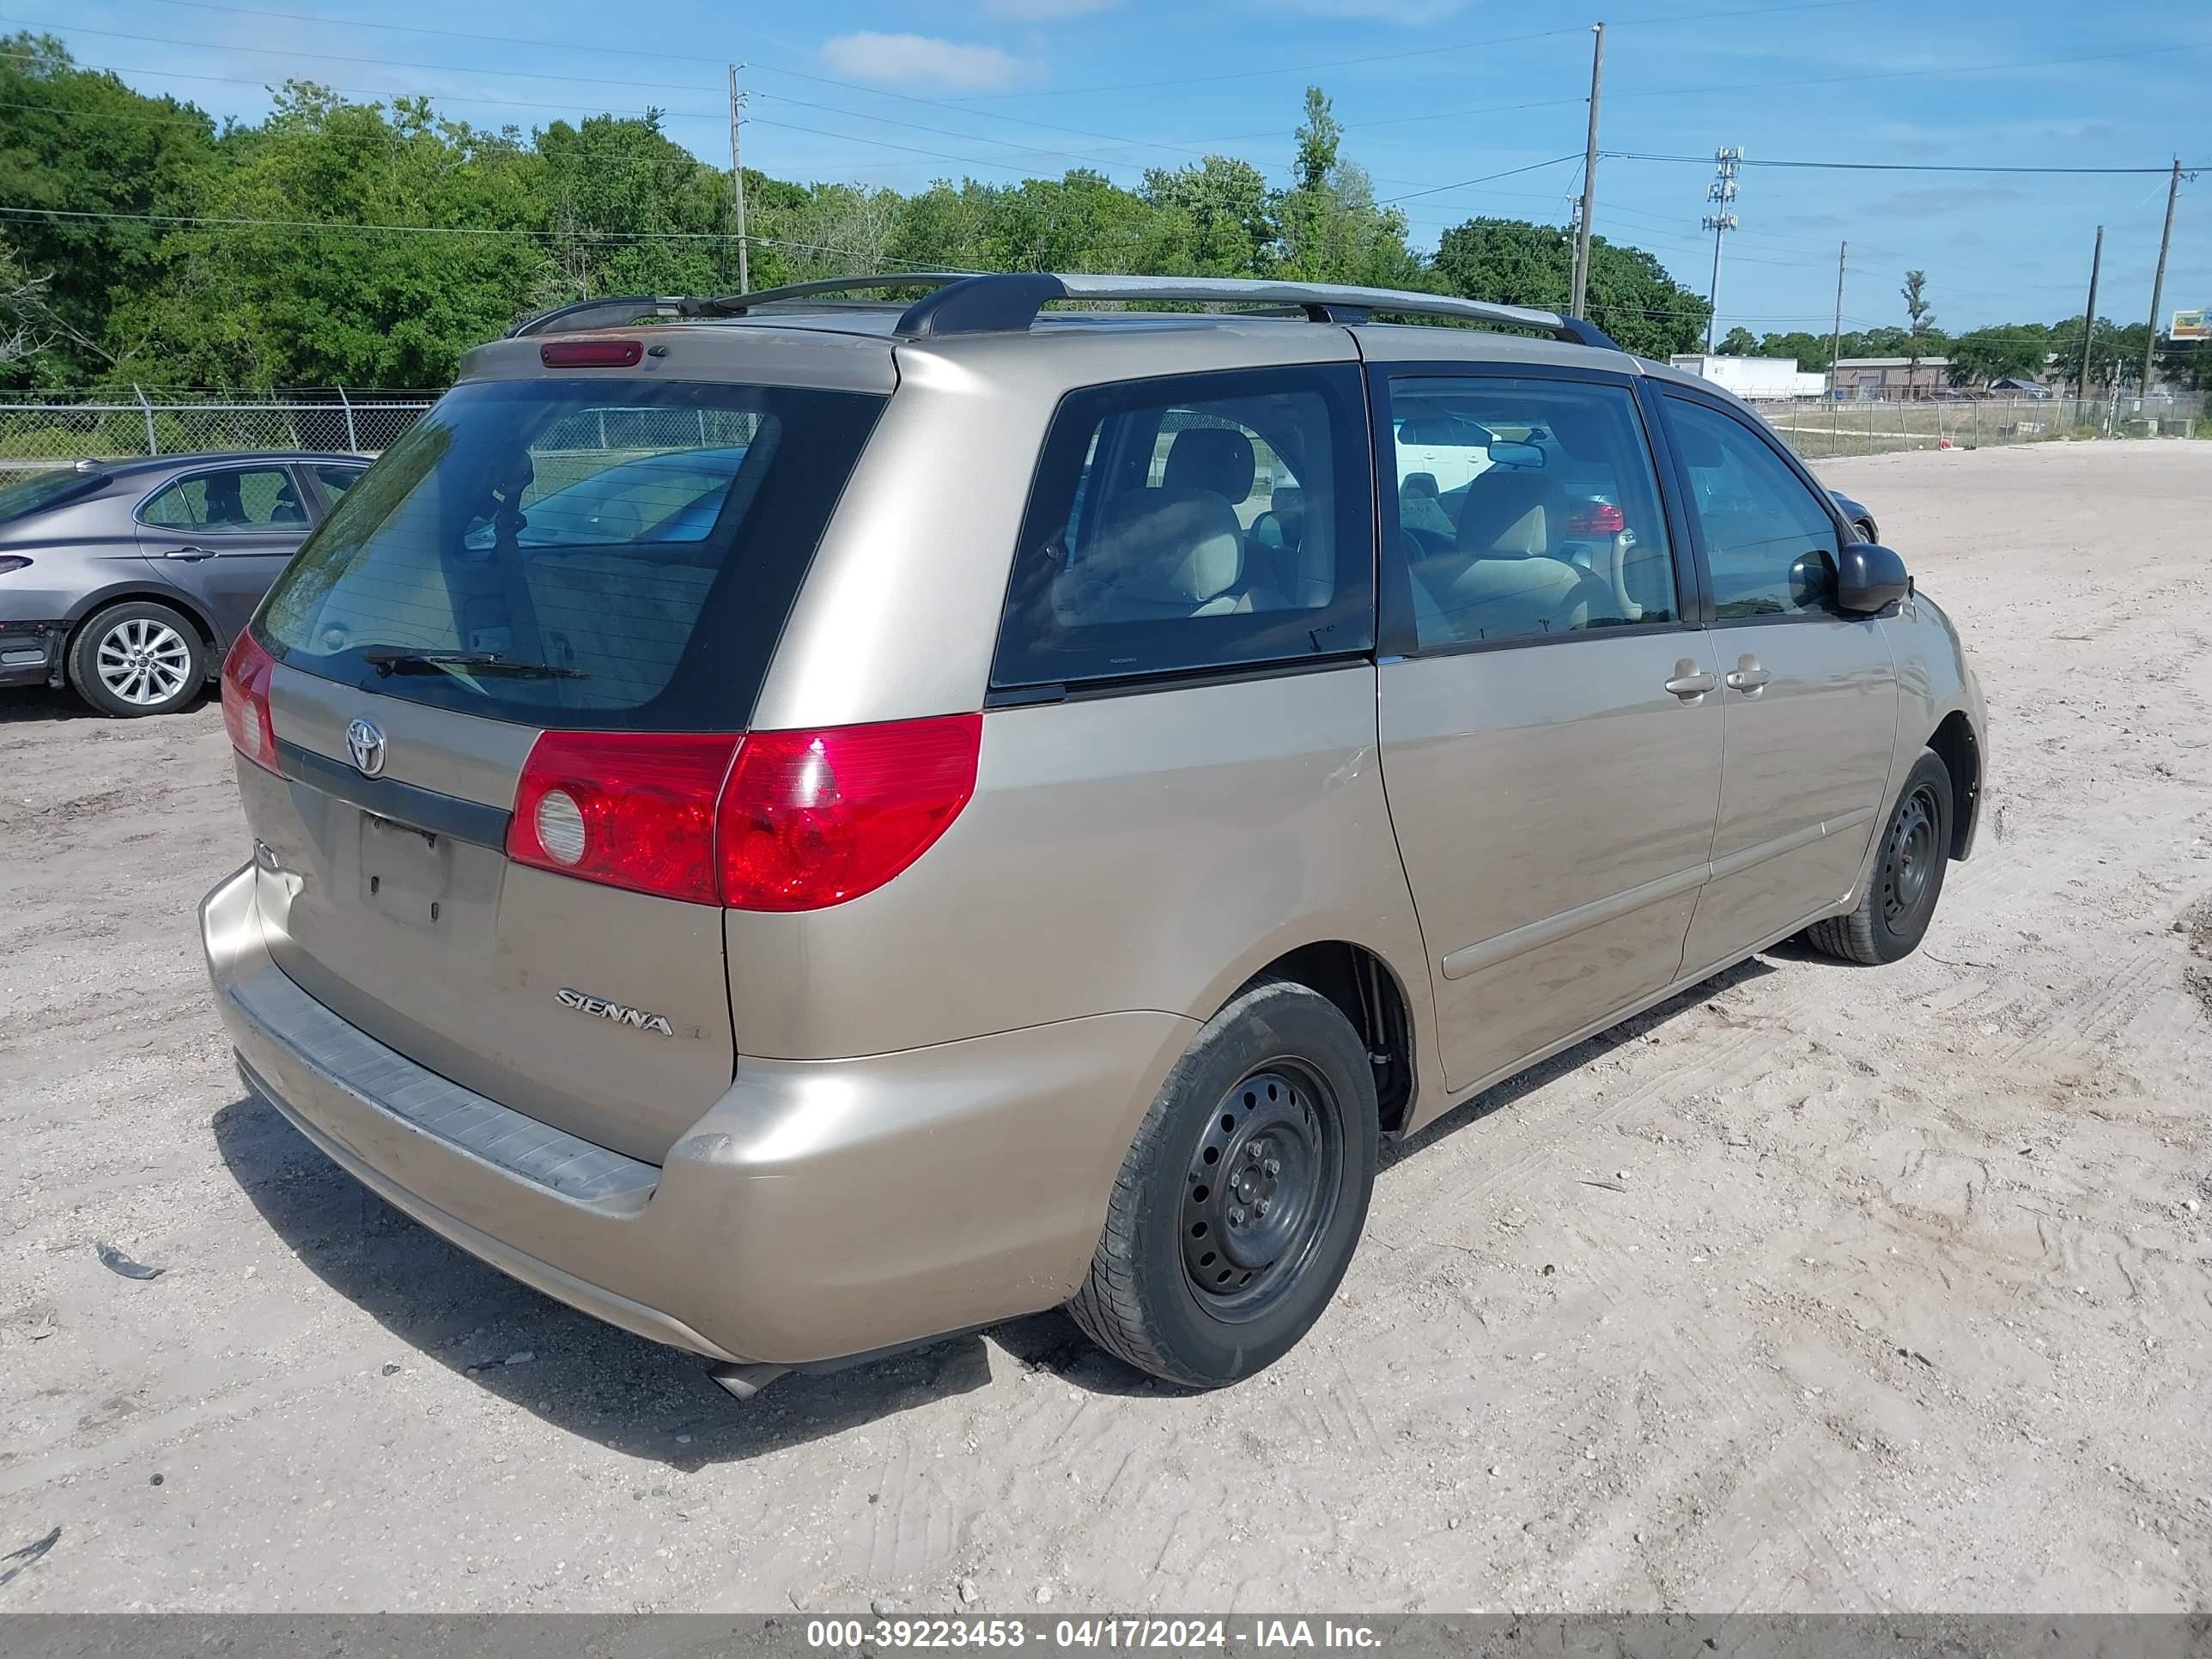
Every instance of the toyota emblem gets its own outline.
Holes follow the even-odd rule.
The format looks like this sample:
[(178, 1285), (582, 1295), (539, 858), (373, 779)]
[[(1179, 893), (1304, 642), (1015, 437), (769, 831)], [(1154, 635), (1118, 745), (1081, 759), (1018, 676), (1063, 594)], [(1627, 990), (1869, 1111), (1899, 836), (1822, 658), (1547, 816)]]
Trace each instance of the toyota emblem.
[(365, 777), (375, 777), (382, 773), (386, 763), (386, 745), (385, 735), (378, 726), (365, 718), (356, 718), (349, 726), (346, 735), (347, 750), (356, 769)]

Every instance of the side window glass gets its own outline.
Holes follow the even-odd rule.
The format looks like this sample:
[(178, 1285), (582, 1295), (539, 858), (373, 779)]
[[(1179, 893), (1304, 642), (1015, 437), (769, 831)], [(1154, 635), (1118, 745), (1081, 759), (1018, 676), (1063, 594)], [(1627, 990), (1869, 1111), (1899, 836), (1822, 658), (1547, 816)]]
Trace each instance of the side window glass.
[(139, 515), (146, 523), (162, 528), (248, 532), (307, 523), (304, 504), (289, 470), (282, 466), (228, 470), (196, 475), (176, 482), (149, 501)]
[(314, 468), (316, 477), (333, 507), (361, 477), (366, 469), (362, 467), (323, 464), (317, 464)]
[(139, 516), (143, 522), (158, 527), (184, 530), (198, 526), (203, 521), (198, 512), (204, 499), (204, 481), (195, 478), (173, 483), (156, 495), (142, 507)]
[(1393, 380), (1390, 394), (1399, 524), (1398, 552), (1407, 563), (1417, 645), (1424, 649), (1674, 621), (1680, 616), (1667, 527), (1632, 392), (1624, 387), (1565, 380), (1407, 376)]
[(1348, 367), (1242, 372), (1091, 389), (1065, 399), (1048, 436), (1011, 580), (992, 683), (1002, 688), (1298, 659), (1364, 649), (1371, 643), (1371, 532), (1365, 424), (1356, 372)]
[(1702, 529), (1717, 618), (1791, 615), (1823, 611), (1832, 591), (1838, 548), (1837, 531), (1824, 507), (1793, 471), (1756, 434), (1727, 415), (1686, 399), (1668, 398), (1670, 428), (1690, 479), (1692, 504)]

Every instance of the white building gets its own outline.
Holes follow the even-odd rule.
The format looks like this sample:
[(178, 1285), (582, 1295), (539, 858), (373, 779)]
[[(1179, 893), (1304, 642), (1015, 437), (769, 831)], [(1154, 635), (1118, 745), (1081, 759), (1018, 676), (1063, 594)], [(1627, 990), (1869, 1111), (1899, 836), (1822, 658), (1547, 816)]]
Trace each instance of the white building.
[(1698, 375), (1749, 401), (1825, 397), (1827, 381), (1823, 374), (1799, 372), (1796, 359), (1720, 355), (1677, 354), (1670, 358), (1671, 366)]

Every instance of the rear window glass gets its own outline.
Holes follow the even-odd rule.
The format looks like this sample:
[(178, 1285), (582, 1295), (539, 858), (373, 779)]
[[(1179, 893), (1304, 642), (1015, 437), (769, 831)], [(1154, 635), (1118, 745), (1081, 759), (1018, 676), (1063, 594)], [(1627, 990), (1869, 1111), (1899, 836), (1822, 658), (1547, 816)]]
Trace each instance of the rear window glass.
[(992, 684), (1011, 689), (1292, 661), (1366, 649), (1371, 643), (1372, 525), (1365, 420), (1357, 373), (1347, 365), (1233, 372), (1088, 389), (1064, 400), (1046, 443), (1002, 618)]
[(883, 402), (879, 396), (809, 389), (600, 380), (475, 383), (455, 389), (348, 491), (272, 591), (256, 628), (286, 665), (398, 696), (483, 715), (540, 723), (668, 730), (735, 729), (744, 725), (791, 600)]
[(65, 469), (33, 471), (10, 475), (0, 474), (0, 521), (4, 521), (59, 504), (76, 495), (89, 493), (106, 481), (101, 475)]

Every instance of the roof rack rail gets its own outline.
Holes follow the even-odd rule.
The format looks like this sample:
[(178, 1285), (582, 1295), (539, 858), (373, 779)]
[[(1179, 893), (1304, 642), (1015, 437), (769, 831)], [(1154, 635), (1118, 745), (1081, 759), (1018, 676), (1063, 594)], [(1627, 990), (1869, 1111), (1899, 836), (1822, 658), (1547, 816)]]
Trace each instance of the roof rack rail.
[(904, 287), (939, 288), (967, 280), (976, 274), (964, 271), (852, 276), (805, 282), (742, 294), (715, 297), (629, 295), (573, 302), (527, 318), (509, 329), (507, 337), (574, 332), (621, 326), (646, 319), (687, 320), (725, 319), (743, 315), (755, 307), (835, 293)]
[(1613, 341), (1590, 323), (1543, 310), (1431, 294), (1330, 283), (1210, 277), (1148, 276), (1084, 273), (976, 276), (945, 286), (907, 309), (898, 325), (899, 334), (918, 337), (981, 331), (1019, 331), (1033, 324), (1042, 306), (1059, 300), (1214, 302), (1298, 307), (1313, 321), (1363, 323), (1373, 313), (1449, 318), (1531, 330), (1571, 343), (1617, 349)]
[(1572, 343), (1619, 350), (1613, 340), (1589, 322), (1549, 311), (1432, 294), (1329, 283), (1211, 277), (1149, 276), (1103, 274), (912, 272), (854, 276), (811, 281), (716, 298), (632, 296), (575, 302), (526, 319), (511, 330), (508, 337), (618, 326), (643, 318), (728, 319), (770, 305), (841, 293), (919, 287), (933, 291), (903, 309), (895, 329), (899, 336), (915, 338), (1027, 331), (1047, 304), (1066, 300), (1232, 303), (1301, 310), (1311, 320), (1340, 324), (1366, 323), (1373, 313), (1452, 319), (1528, 330)]

